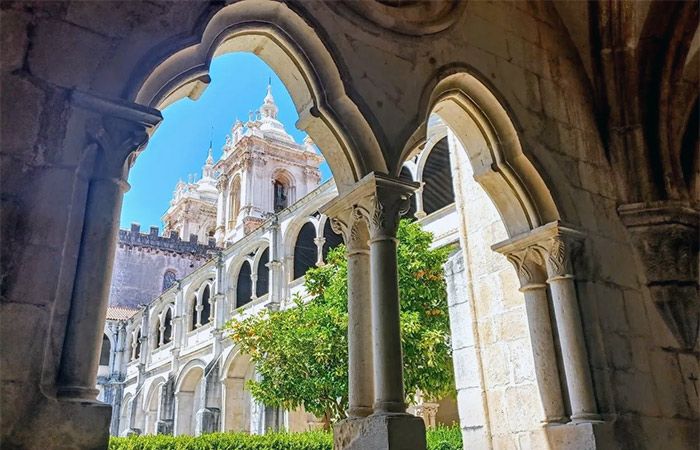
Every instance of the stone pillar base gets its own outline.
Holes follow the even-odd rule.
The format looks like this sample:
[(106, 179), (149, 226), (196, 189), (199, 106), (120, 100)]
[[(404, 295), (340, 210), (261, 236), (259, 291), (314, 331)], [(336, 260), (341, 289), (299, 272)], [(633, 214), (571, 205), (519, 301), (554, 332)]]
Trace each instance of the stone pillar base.
[(96, 401), (57, 401), (53, 399), (44, 398), (35, 405), (31, 416), (24, 425), (10, 436), (3, 436), (2, 448), (12, 448), (26, 450), (61, 448), (69, 448), (77, 450), (83, 450), (106, 449), (109, 441), (109, 429), (112, 406)]
[(204, 433), (211, 433), (219, 431), (219, 420), (220, 412), (218, 408), (205, 408), (200, 410), (196, 414), (196, 426), (195, 435), (200, 435)]
[(156, 432), (157, 434), (168, 435), (173, 435), (173, 420), (159, 420), (156, 424)]
[(334, 425), (334, 450), (426, 450), (426, 431), (424, 422), (421, 418), (408, 414), (377, 414), (364, 418), (351, 418)]

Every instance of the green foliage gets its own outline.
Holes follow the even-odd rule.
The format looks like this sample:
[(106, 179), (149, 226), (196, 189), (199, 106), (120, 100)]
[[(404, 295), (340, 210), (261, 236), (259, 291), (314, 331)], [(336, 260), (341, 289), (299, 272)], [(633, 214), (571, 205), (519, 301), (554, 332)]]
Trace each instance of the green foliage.
[[(176, 437), (163, 435), (149, 436), (110, 437), (109, 450), (332, 450), (333, 446), (332, 434), (324, 432), (315, 431), (300, 433), (269, 433), (265, 435), (251, 435), (244, 433), (215, 433), (198, 436), (180, 436)], [(453, 427), (441, 427), (427, 432), (427, 450), (462, 450), (462, 439), (459, 427)]]
[(321, 432), (307, 432), (303, 433), (270, 433), (263, 435), (251, 435), (244, 433), (215, 433), (198, 436), (166, 436), (162, 435), (150, 436), (133, 436), (120, 438), (110, 437), (109, 450), (260, 450), (332, 450), (332, 434)]
[[(308, 303), (296, 298), (297, 307), (274, 313), (264, 312), (241, 321), (233, 320), (227, 324), (234, 342), (250, 355), (261, 377), (261, 381), (249, 381), (248, 386), (253, 397), (267, 405), (294, 409), (303, 405), (307, 411), (325, 419), (326, 423), (344, 418), (347, 407), (347, 262), (343, 245), (329, 251), (326, 265), (311, 269), (306, 273), (305, 286), (312, 299)], [(399, 284), (401, 300), (401, 323), (404, 364), (405, 391), (409, 402), (418, 388), (428, 397), (442, 397), (454, 393), (454, 385), (445, 284), (442, 267), (448, 256), (451, 248), (431, 249), (432, 235), (422, 230), (418, 224), (402, 219), (398, 231)]]
[(428, 450), (462, 450), (463, 446), (462, 435), (459, 426), (455, 425), (450, 427), (444, 426), (439, 426), (433, 430), (428, 430), (426, 437)]

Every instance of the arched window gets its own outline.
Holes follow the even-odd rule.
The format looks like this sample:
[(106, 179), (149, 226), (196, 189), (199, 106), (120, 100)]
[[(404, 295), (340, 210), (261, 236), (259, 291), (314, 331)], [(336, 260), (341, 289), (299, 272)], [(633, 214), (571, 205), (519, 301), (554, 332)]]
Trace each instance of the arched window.
[(294, 249), (294, 260), (293, 273), (294, 279), (304, 276), (304, 275), (309, 268), (314, 267), (317, 260), (317, 247), (314, 241), (316, 235), (316, 231), (312, 223), (307, 222), (301, 229), (297, 237)]
[(277, 212), (281, 211), (288, 206), (287, 195), (288, 197), (287, 187), (281, 182), (276, 180), (274, 183), (274, 195), (273, 199), (274, 205), (274, 211)]
[(323, 261), (327, 263), (327, 259), (328, 251), (332, 248), (334, 248), (343, 243), (343, 239), (342, 236), (334, 232), (331, 226), (330, 218), (325, 223), (324, 229), (323, 236), (325, 240), (323, 247)]
[(174, 285), (177, 279), (177, 277), (176, 272), (172, 269), (168, 269), (165, 273), (163, 277), (163, 289), (162, 287), (163, 293)]
[(236, 176), (231, 186), (231, 190), (229, 196), (229, 222), (228, 228), (232, 230), (235, 226), (240, 209), (240, 197), (241, 181), (239, 176)]
[(164, 332), (164, 340), (163, 338), (164, 343), (169, 343), (172, 339), (172, 307), (168, 306), (166, 310), (166, 313), (164, 317), (164, 322), (163, 324), (165, 328)]
[(156, 318), (155, 321), (153, 329), (153, 348), (156, 349), (160, 347), (160, 329), (161, 323), (159, 318)]
[(207, 285), (204, 290), (202, 294), (202, 298), (201, 303), (202, 307), (200, 323), (203, 325), (209, 323), (211, 317), (210, 290), (209, 284)]
[(250, 302), (252, 295), (251, 266), (246, 260), (241, 266), (238, 276), (236, 290), (236, 307), (240, 307)]
[[(417, 210), (416, 207), (416, 196), (417, 195), (413, 194), (410, 200), (410, 207), (408, 212), (401, 217), (408, 219), (412, 221), (416, 219), (415, 214)], [(410, 169), (404, 165), (401, 170), (399, 178), (410, 182), (414, 181)]]
[(448, 205), (454, 203), (455, 197), (452, 181), (448, 142), (446, 137), (437, 142), (430, 151), (423, 169), (422, 181), (424, 182), (423, 193), (423, 208), (426, 214), (430, 214)]
[(191, 303), (191, 328), (189, 329), (193, 330), (197, 328), (198, 322), (197, 306), (198, 304), (196, 295), (194, 295), (190, 303)]
[(138, 360), (140, 358), (141, 348), (141, 339), (142, 335), (140, 327), (135, 335), (135, 349), (133, 355), (134, 353), (134, 360)]
[(101, 366), (105, 366), (109, 365), (111, 348), (111, 343), (107, 335), (105, 333), (103, 336), (99, 364)]
[(266, 248), (262, 254), (258, 263), (257, 270), (256, 293), (256, 297), (261, 297), (268, 293), (269, 289), (269, 269), (267, 265), (269, 261), (269, 248)]

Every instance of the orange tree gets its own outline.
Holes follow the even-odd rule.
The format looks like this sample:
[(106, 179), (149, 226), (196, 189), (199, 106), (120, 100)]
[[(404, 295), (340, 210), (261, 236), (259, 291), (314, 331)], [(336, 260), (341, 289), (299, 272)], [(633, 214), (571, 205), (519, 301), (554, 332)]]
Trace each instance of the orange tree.
[[(295, 307), (272, 313), (266, 311), (240, 321), (235, 319), (227, 324), (231, 337), (244, 353), (249, 354), (260, 376), (259, 381), (251, 380), (247, 385), (255, 399), (267, 405), (294, 409), (300, 406), (319, 417), (323, 417), (327, 427), (334, 421), (344, 418), (347, 407), (348, 376), (347, 337), (347, 264), (344, 245), (329, 251), (326, 265), (310, 269), (305, 275), (305, 286), (310, 297), (306, 299), (295, 298)], [(401, 220), (397, 234), (398, 240), (399, 283), (401, 302), (401, 322), (406, 400), (410, 403), (416, 390), (420, 389), (427, 397), (442, 397), (454, 393), (454, 385), (445, 284), (442, 267), (452, 249), (448, 248), (431, 249), (433, 234), (423, 231), (417, 223)]]

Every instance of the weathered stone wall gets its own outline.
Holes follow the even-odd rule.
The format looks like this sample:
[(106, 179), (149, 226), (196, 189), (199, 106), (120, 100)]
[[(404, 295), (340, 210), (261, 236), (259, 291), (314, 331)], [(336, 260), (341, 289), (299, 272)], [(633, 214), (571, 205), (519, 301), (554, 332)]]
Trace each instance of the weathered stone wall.
[[(647, 16), (649, 5), (635, 1), (594, 4), (609, 9), (623, 3), (624, 14), (605, 10), (599, 19), (571, 3), (469, 1), (453, 15), (454, 23), (435, 28), (428, 21), (423, 33), (407, 33), (397, 28), (398, 20), (379, 21), (333, 2), (282, 3), (252, 0), (225, 6), (246, 8), (253, 15), (273, 3), (275, 24), (286, 27), (296, 12), (304, 17), (302, 33), (317, 33), (337, 65), (342, 85), (352, 103), (366, 119), (381, 149), (381, 155), (365, 154), (367, 162), (383, 158), (389, 170), (400, 167), (408, 140), (428, 116), (427, 101), (438, 80), (455, 71), (472, 73), (489, 86), (516, 125), (519, 142), (554, 199), (562, 220), (579, 227), (588, 235), (577, 268), (577, 288), (598, 406), (607, 422), (599, 427), (599, 439), (639, 448), (695, 448), (697, 441), (697, 342), (692, 349), (680, 347), (659, 314), (646, 287), (645, 260), (635, 253), (616, 211), (619, 202), (663, 200), (669, 179), (639, 169), (619, 170), (620, 160), (643, 165), (651, 153), (657, 155), (662, 167), (675, 153), (644, 146), (644, 136), (658, 134), (658, 129), (628, 113), (632, 105), (643, 105), (636, 82), (643, 79), (671, 92), (669, 78), (650, 76), (638, 68), (650, 46), (638, 46), (636, 40), (648, 19), (668, 26), (650, 26), (649, 41), (658, 42), (654, 31), (663, 27), (675, 33), (676, 19), (666, 17), (666, 2), (652, 2), (653, 15)], [(75, 94), (78, 90), (119, 100), (133, 100), (140, 84), (167, 55), (198, 42), (207, 20), (224, 4), (207, 2), (3, 2), (0, 11), (2, 94), (0, 101), (2, 246), (1, 316), (2, 418), (0, 436), (9, 447), (36, 448), (74, 444), (80, 438), (89, 449), (106, 445), (107, 431), (100, 421), (109, 420), (86, 404), (55, 401), (56, 382), (79, 264), (79, 251), (85, 223), (88, 181), (94, 168), (88, 155), (95, 149), (85, 130), (105, 116), (76, 107)], [(625, 41), (594, 51), (589, 30)], [(625, 188), (639, 184), (653, 186), (632, 197)], [(600, 55), (611, 58), (632, 50), (641, 52), (628, 58), (601, 61)], [(623, 22), (634, 24), (620, 32), (605, 32)], [(693, 33), (677, 33), (686, 49)], [(372, 139), (362, 134), (353, 141), (361, 146)], [(604, 92), (625, 95), (606, 103)], [(56, 427), (70, 415), (74, 427)], [(697, 21), (697, 9), (680, 17)], [(265, 53), (262, 40), (249, 48)], [(552, 447), (567, 445), (552, 440)], [(620, 119), (608, 124), (609, 115)]]
[(149, 233), (141, 233), (137, 224), (129, 230), (120, 230), (116, 252), (109, 301), (111, 306), (137, 307), (148, 303), (163, 292), (164, 275), (168, 271), (174, 271), (177, 280), (181, 279), (195, 270), (216, 254), (215, 245), (204, 246), (192, 241), (182, 241), (175, 232), (168, 237), (158, 235), (158, 227), (152, 227)]

